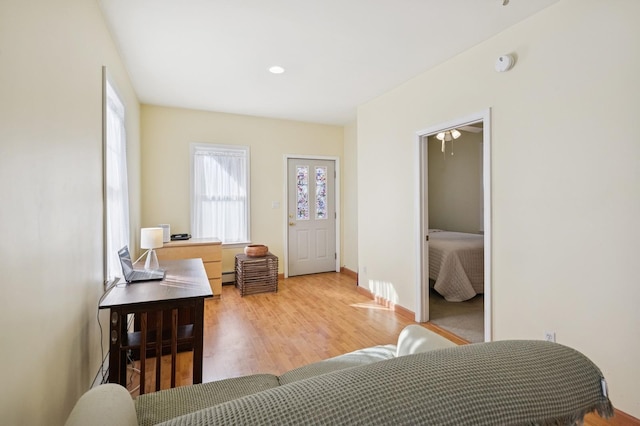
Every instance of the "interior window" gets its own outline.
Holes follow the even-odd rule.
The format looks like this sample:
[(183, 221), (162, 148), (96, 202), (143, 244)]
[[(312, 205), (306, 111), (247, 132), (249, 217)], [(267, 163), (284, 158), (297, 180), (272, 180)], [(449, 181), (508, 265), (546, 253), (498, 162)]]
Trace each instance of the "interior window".
[(250, 241), (249, 222), (249, 146), (233, 146), (210, 144), (191, 144), (191, 233), (194, 238), (219, 238), (223, 244), (243, 244)]
[(129, 243), (130, 238), (129, 227), (129, 211), (126, 149), (125, 108), (113, 85), (105, 75), (104, 82), (104, 135), (103, 139), (104, 183), (104, 219), (105, 285), (109, 285), (118, 277), (122, 276), (122, 272), (117, 254), (118, 250)]

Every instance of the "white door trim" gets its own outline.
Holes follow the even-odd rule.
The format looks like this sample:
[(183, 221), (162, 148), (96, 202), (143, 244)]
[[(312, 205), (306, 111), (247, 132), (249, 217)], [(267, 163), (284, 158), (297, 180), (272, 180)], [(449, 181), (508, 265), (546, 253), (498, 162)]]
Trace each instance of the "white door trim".
[(340, 158), (332, 156), (299, 155), (291, 154), (285, 154), (283, 163), (284, 177), (284, 195), (283, 224), (284, 254), (284, 278), (288, 278), (289, 269), (288, 258), (288, 224), (289, 220), (288, 215), (289, 208), (288, 204), (289, 200), (288, 183), (288, 159), (327, 160), (335, 162), (335, 171), (336, 175), (335, 182), (335, 194), (336, 222), (336, 254), (335, 271), (340, 273), (341, 249), (341, 203), (340, 164)]
[(491, 199), (491, 108), (488, 109), (460, 118), (426, 128), (417, 132), (415, 137), (416, 179), (416, 190), (415, 199), (419, 201), (417, 205), (416, 226), (419, 231), (416, 240), (416, 252), (418, 257), (416, 261), (416, 303), (415, 322), (425, 322), (429, 319), (428, 304), (423, 303), (429, 291), (428, 270), (428, 264), (425, 266), (425, 236), (427, 235), (428, 225), (425, 220), (424, 208), (426, 191), (425, 187), (427, 180), (424, 176), (427, 170), (423, 160), (427, 157), (424, 154), (426, 137), (442, 131), (472, 123), (483, 121), (483, 167), (484, 241), (484, 341), (492, 341), (492, 279), (491, 263), (492, 256)]

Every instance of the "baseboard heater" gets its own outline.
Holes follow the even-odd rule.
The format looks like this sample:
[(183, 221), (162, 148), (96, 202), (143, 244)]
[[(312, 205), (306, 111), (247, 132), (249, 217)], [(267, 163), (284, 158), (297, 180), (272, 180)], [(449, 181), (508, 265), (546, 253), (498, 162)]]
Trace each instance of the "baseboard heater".
[(223, 285), (228, 284), (234, 284), (235, 282), (235, 271), (229, 271), (227, 272), (223, 272), (222, 275), (222, 283)]

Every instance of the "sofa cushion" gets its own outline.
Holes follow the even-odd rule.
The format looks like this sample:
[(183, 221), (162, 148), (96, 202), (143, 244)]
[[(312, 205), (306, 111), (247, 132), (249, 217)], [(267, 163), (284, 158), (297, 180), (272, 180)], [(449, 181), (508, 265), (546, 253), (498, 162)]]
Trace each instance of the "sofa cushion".
[(163, 421), (248, 395), (268, 389), (279, 386), (279, 382), (277, 376), (269, 374), (252, 375), (199, 384), (174, 388), (141, 395), (135, 401), (135, 408), (139, 425), (144, 426), (154, 425)]
[(397, 357), (430, 351), (436, 349), (452, 347), (458, 346), (456, 344), (449, 340), (419, 325), (407, 325), (399, 334), (396, 355)]
[(279, 381), (281, 385), (293, 382), (327, 373), (348, 368), (372, 363), (392, 358), (395, 356), (395, 345), (380, 345), (359, 350), (303, 366), (289, 371), (279, 376)]

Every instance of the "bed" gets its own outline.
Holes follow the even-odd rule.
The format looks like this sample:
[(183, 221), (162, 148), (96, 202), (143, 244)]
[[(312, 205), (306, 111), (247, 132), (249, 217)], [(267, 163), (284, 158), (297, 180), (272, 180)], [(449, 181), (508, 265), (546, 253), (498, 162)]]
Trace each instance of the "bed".
[(484, 292), (484, 235), (430, 229), (429, 234), (429, 277), (432, 288), (444, 297), (447, 301), (456, 302), (464, 301)]

